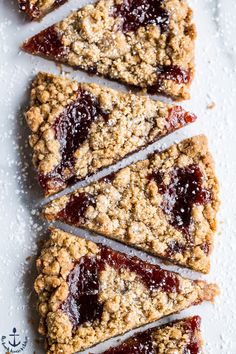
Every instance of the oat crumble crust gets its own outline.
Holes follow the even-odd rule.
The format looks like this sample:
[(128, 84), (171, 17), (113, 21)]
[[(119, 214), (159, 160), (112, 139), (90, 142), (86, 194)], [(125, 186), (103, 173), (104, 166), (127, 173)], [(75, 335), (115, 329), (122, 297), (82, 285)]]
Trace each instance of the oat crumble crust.
[(41, 18), (54, 9), (60, 6), (66, 2), (68, 0), (18, 0), (20, 10), (28, 15), (32, 20), (35, 19), (39, 19)]
[(41, 318), (38, 332), (46, 336), (48, 353), (59, 353), (70, 354), (90, 347), (109, 338), (158, 319), (171, 313), (178, 312), (192, 305), (200, 303), (205, 300), (213, 301), (218, 292), (218, 287), (213, 284), (208, 284), (203, 281), (195, 281), (184, 278), (176, 273), (171, 273), (178, 277), (179, 287), (178, 292), (166, 292), (159, 289), (151, 290), (145, 286), (136, 273), (125, 268), (118, 272), (108, 264), (99, 275), (100, 290), (99, 295), (99, 300), (103, 305), (103, 310), (101, 320), (96, 320), (91, 323), (86, 322), (80, 325), (74, 330), (68, 316), (60, 308), (61, 304), (67, 299), (69, 291), (67, 278), (75, 263), (85, 255), (90, 257), (98, 255), (100, 246), (92, 242), (52, 228), (51, 236), (45, 245), (37, 262), (39, 274), (35, 282), (35, 289), (39, 298), (38, 308)]
[[(190, 138), (172, 146), (163, 152), (153, 154), (147, 159), (133, 164), (112, 175), (112, 181), (108, 183), (102, 179), (63, 197), (54, 200), (44, 208), (43, 215), (49, 220), (59, 220), (70, 223), (66, 217), (60, 216), (60, 211), (64, 209), (72, 195), (77, 196), (84, 192), (95, 197), (96, 205), (89, 205), (83, 215), (75, 225), (91, 230), (129, 245), (179, 264), (204, 273), (208, 273), (210, 268), (210, 255), (213, 245), (213, 235), (216, 228), (216, 213), (219, 207), (218, 190), (218, 182), (215, 175), (213, 160), (208, 150), (207, 138), (201, 135)], [(181, 231), (172, 226), (168, 220), (168, 216), (164, 213), (160, 207), (163, 197), (160, 193), (156, 182), (147, 178), (153, 171), (160, 170), (164, 173), (164, 183), (169, 184), (169, 173), (174, 168), (181, 168), (194, 163), (201, 168), (203, 175), (203, 186), (211, 192), (211, 201), (204, 205), (194, 204), (191, 211), (193, 244), (185, 249), (167, 256), (168, 245), (175, 243), (186, 246), (187, 242), (186, 235)], [(204, 252), (206, 245), (208, 252)]]
[[(78, 147), (74, 154), (74, 171), (73, 175), (78, 180), (118, 161), (128, 154), (146, 146), (191, 121), (195, 120), (195, 116), (187, 113), (189, 121), (174, 123), (172, 127), (169, 121), (170, 111), (180, 107), (149, 99), (145, 96), (138, 96), (133, 94), (120, 92), (94, 84), (79, 83), (66, 78), (44, 73), (39, 73), (32, 85), (30, 110), (24, 115), (32, 132), (30, 139), (30, 144), (33, 148), (33, 162), (39, 174), (47, 175), (59, 164), (62, 159), (60, 152), (60, 142), (56, 139), (53, 124), (67, 106), (77, 100), (78, 89), (82, 89), (90, 93), (98, 99), (100, 107), (109, 114), (108, 120), (100, 119), (92, 123), (87, 139)], [(59, 186), (52, 183), (45, 192), (48, 196), (67, 186), (67, 180)], [(66, 172), (70, 176), (71, 172)]]
[[(181, 354), (185, 353), (186, 347), (190, 344), (195, 342), (198, 347), (198, 351), (194, 351), (195, 354), (199, 353), (200, 354), (203, 343), (200, 328), (194, 329), (193, 333), (187, 329), (188, 323), (195, 320), (200, 322), (201, 320), (199, 316), (195, 316), (168, 323), (162, 326), (153, 328), (149, 330), (143, 332), (139, 332), (138, 335), (134, 335), (123, 342), (116, 347), (107, 350), (102, 354), (116, 354), (123, 353), (122, 350), (125, 344), (125, 348), (133, 348), (135, 338), (139, 339), (139, 335), (141, 335), (141, 341), (143, 335), (150, 336), (151, 346), (153, 349), (152, 353), (159, 354)], [(147, 348), (148, 347), (144, 347), (143, 353), (148, 353)], [(192, 353), (191, 349), (189, 353)], [(125, 354), (127, 352), (124, 350)], [(146, 342), (149, 344), (149, 341)]]
[[(129, 85), (148, 89), (153, 93), (161, 92), (178, 100), (189, 99), (189, 87), (194, 75), (194, 49), (196, 34), (195, 26), (192, 22), (192, 11), (184, 0), (163, 0), (162, 7), (169, 13), (169, 21), (168, 30), (162, 32), (159, 26), (155, 24), (139, 27), (137, 31), (125, 33), (121, 30), (122, 18), (112, 16), (113, 8), (122, 3), (122, 0), (101, 0), (94, 4), (90, 4), (73, 13), (63, 20), (25, 42), (22, 47), (26, 51), (65, 63), (74, 67), (79, 68), (117, 80)], [(165, 66), (178, 67), (190, 73), (190, 80), (183, 82), (177, 76), (175, 80), (169, 78), (158, 84), (160, 69)], [(52, 34), (60, 49), (47, 45), (52, 43), (50, 36)], [(50, 31), (50, 35), (46, 32)]]

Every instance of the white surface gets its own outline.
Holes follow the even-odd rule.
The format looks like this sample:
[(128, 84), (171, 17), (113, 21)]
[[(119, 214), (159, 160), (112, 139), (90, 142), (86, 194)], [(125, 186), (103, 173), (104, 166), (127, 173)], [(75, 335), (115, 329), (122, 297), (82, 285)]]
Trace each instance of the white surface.
[[(26, 108), (29, 94), (28, 87), (36, 72), (43, 70), (58, 73), (58, 68), (51, 62), (30, 56), (19, 51), (19, 45), (23, 40), (69, 13), (70, 9), (79, 7), (87, 2), (73, 0), (45, 18), (41, 23), (28, 23), (17, 10), (16, 0), (0, 0), (0, 188), (0, 226), (1, 230), (0, 263), (0, 354), (6, 353), (1, 344), (1, 337), (12, 332), (13, 327), (17, 328), (22, 340), (27, 336), (28, 343), (24, 353), (44, 353), (42, 342), (36, 332), (38, 318), (35, 309), (35, 297), (33, 289), (33, 280), (35, 276), (34, 258), (38, 251), (38, 241), (45, 237), (45, 227), (36, 213), (43, 198), (36, 181), (31, 162), (30, 150), (27, 143), (28, 130), (21, 112)], [(208, 136), (211, 151), (215, 159), (217, 172), (220, 181), (222, 206), (218, 217), (219, 223), (219, 230), (215, 238), (215, 248), (212, 258), (212, 266), (210, 275), (202, 278), (217, 282), (221, 288), (221, 296), (216, 299), (215, 305), (207, 304), (190, 309), (177, 316), (170, 316), (170, 319), (190, 314), (201, 314), (203, 321), (202, 329), (206, 344), (205, 353), (214, 354), (236, 354), (236, 307), (235, 303), (236, 291), (236, 264), (235, 260), (236, 244), (236, 213), (235, 209), (236, 171), (236, 140), (235, 136), (236, 126), (236, 84), (236, 4), (234, 0), (193, 0), (189, 2), (193, 8), (198, 31), (197, 50), (197, 74), (192, 89), (192, 99), (183, 105), (198, 115), (198, 122), (168, 137), (165, 142), (170, 143), (195, 134), (204, 133)], [(80, 80), (100, 82), (124, 90), (123, 86), (78, 72), (73, 72), (72, 76)], [(111, 341), (102, 345), (92, 353), (100, 352), (111, 344)], [(200, 277), (192, 272), (180, 269), (183, 275)], [(213, 109), (207, 109), (207, 105), (213, 102), (217, 105)], [(97, 241), (109, 242), (97, 236)], [(127, 252), (128, 247), (118, 247)], [(115, 247), (117, 243), (108, 241)], [(26, 260), (30, 256), (34, 257)]]

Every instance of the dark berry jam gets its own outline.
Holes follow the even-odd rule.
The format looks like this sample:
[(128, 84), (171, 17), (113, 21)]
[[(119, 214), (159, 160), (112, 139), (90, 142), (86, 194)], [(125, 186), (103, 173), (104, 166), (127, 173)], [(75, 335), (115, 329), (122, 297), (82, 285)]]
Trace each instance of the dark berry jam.
[(168, 247), (166, 251), (166, 257), (169, 258), (170, 258), (174, 255), (178, 253), (184, 254), (185, 251), (188, 250), (189, 246), (182, 244), (175, 240), (172, 240), (168, 245)]
[(173, 66), (169, 65), (167, 66), (158, 66), (157, 73), (157, 79), (156, 83), (151, 86), (148, 87), (148, 91), (150, 94), (165, 93), (165, 91), (163, 85), (165, 80), (169, 80), (174, 82), (178, 84), (188, 84), (192, 79), (192, 73), (190, 69), (184, 69), (178, 66), (174, 65)]
[(170, 224), (176, 228), (179, 229), (188, 235), (190, 233), (190, 229), (192, 218), (192, 209), (194, 204), (204, 205), (211, 201), (211, 192), (202, 187), (203, 179), (203, 175), (199, 166), (194, 164), (183, 168), (176, 168), (171, 171), (170, 176), (170, 181), (169, 185), (165, 185), (163, 181), (163, 175), (161, 171), (154, 171), (149, 178), (155, 180), (158, 186), (159, 191), (163, 196), (161, 207), (164, 212), (168, 217)]
[(61, 167), (63, 168), (70, 167), (74, 159), (74, 154), (78, 147), (85, 141), (88, 136), (90, 129), (92, 123), (96, 121), (100, 117), (105, 115), (105, 114), (100, 107), (99, 103), (96, 97), (87, 92), (80, 89), (78, 92), (77, 100), (67, 106), (61, 114), (56, 120), (53, 126), (55, 133), (55, 137), (60, 143), (60, 151), (62, 158)]
[(114, 180), (116, 176), (116, 175), (114, 172), (102, 178), (101, 181), (103, 181), (109, 184), (111, 184)]
[(29, 3), (29, 0), (21, 0), (17, 3), (19, 3), (19, 9), (23, 12), (27, 13), (30, 17), (34, 18), (38, 18), (40, 16), (40, 12), (38, 7), (35, 5)]
[[(38, 18), (42, 15), (40, 12), (39, 8), (35, 5), (29, 3), (29, 0), (20, 0), (19, 3), (19, 9), (24, 12), (25, 12), (32, 18)], [(53, 4), (51, 9), (54, 8), (56, 8), (60, 6), (66, 2), (68, 0), (55, 0), (54, 4)]]
[(96, 319), (100, 320), (103, 310), (103, 306), (98, 300), (99, 293), (100, 287), (98, 274), (99, 270), (97, 259), (96, 257), (91, 258), (87, 257), (83, 257), (70, 273), (68, 277), (67, 281), (69, 285), (69, 294), (65, 302), (61, 306), (62, 311), (67, 314), (72, 324), (74, 329), (79, 325), (85, 322), (92, 322), (96, 320)]
[(206, 255), (209, 255), (210, 251), (210, 244), (209, 244), (206, 242), (204, 242), (200, 247)]
[(105, 263), (119, 271), (122, 269), (127, 269), (132, 272), (136, 273), (145, 285), (147, 287), (151, 290), (159, 289), (166, 292), (179, 292), (179, 281), (177, 275), (164, 270), (159, 267), (155, 265), (150, 264), (141, 260), (136, 257), (130, 257), (126, 255), (119, 252), (114, 251), (111, 249), (106, 247), (102, 247), (101, 252), (101, 257), (105, 262)]
[(159, 66), (157, 71), (158, 73), (158, 79), (160, 87), (162, 83), (165, 80), (170, 80), (175, 82), (179, 84), (186, 84), (190, 82), (191, 78), (191, 71), (189, 70), (187, 70), (177, 66)]
[(200, 354), (201, 350), (201, 344), (196, 336), (196, 332), (200, 330), (200, 328), (201, 320), (199, 316), (195, 316), (195, 317), (190, 318), (186, 321), (185, 328), (186, 332), (189, 334), (190, 338), (189, 342), (185, 348), (184, 350), (184, 354)]
[(43, 189), (46, 194), (51, 190), (55, 191), (59, 190), (64, 186), (65, 180), (61, 175), (57, 169), (54, 169), (53, 171), (46, 175), (44, 174), (39, 174), (38, 179), (40, 185)]
[(169, 109), (169, 113), (167, 119), (166, 127), (168, 131), (172, 131), (175, 129), (181, 128), (187, 124), (195, 122), (195, 120), (198, 118), (193, 114), (191, 113), (186, 111), (180, 106), (173, 106), (173, 107)]
[(95, 206), (96, 204), (95, 198), (90, 194), (86, 193), (81, 193), (77, 196), (73, 195), (72, 194), (64, 209), (59, 212), (57, 218), (58, 216), (58, 219), (64, 220), (74, 225), (79, 225), (79, 224), (84, 216), (87, 209), (90, 205)]
[(91, 124), (100, 118), (107, 119), (108, 114), (101, 109), (97, 98), (84, 90), (80, 89), (76, 100), (64, 108), (63, 112), (58, 117), (52, 127), (55, 133), (55, 138), (59, 141), (60, 145), (61, 162), (51, 173), (45, 176), (40, 176), (40, 181), (41, 185), (46, 191), (53, 187), (60, 189), (66, 181), (69, 184), (74, 181), (74, 153), (84, 142), (87, 138), (90, 130)]
[(129, 339), (117, 347), (113, 348), (111, 348), (104, 353), (105, 354), (156, 354), (156, 350), (154, 348), (153, 342), (150, 331), (146, 331), (142, 333), (139, 333)]
[(200, 330), (201, 322), (201, 318), (199, 316), (195, 316), (190, 318), (186, 321), (186, 329), (192, 333), (196, 332), (194, 331), (198, 331)]
[(55, 0), (54, 7), (58, 7), (62, 5), (68, 1), (66, 0)]
[(42, 31), (38, 34), (34, 36), (24, 43), (22, 47), (24, 50), (30, 53), (48, 57), (53, 59), (62, 60), (66, 57), (68, 52), (67, 48), (63, 45), (62, 41), (62, 37), (57, 29), (53, 25)]
[[(74, 268), (70, 273), (67, 279), (69, 287), (69, 294), (66, 300), (61, 306), (62, 311), (66, 313), (70, 319), (74, 329), (81, 324), (85, 322), (92, 322), (101, 319), (103, 309), (103, 305), (99, 300), (99, 293), (100, 289), (99, 278), (99, 273), (108, 265), (114, 268), (119, 272), (123, 269), (127, 269), (131, 272), (135, 272), (148, 289), (152, 291), (158, 289), (167, 292), (179, 292), (179, 282), (177, 274), (166, 271), (157, 266), (145, 262), (135, 257), (131, 257), (106, 247), (107, 246), (100, 245), (100, 251), (97, 256), (91, 257), (82, 257), (78, 264), (77, 262)], [(147, 345), (147, 340), (143, 345)], [(149, 344), (146, 348), (151, 348)], [(149, 353), (145, 351), (141, 353)]]
[(169, 24), (169, 15), (167, 11), (162, 7), (163, 0), (125, 0), (120, 4), (115, 6), (112, 14), (114, 17), (118, 17), (122, 18), (122, 32), (133, 32), (137, 31), (139, 27), (143, 26), (145, 27), (152, 24), (156, 25), (160, 27), (161, 32), (167, 31)]

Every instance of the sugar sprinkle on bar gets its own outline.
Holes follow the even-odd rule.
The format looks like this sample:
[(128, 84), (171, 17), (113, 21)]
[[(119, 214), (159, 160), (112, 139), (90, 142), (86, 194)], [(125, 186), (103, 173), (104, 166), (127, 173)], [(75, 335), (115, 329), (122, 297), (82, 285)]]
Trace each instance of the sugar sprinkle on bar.
[(186, 111), (179, 106), (169, 104), (154, 100), (147, 97), (117, 91), (94, 84), (79, 83), (66, 78), (44, 73), (39, 73), (32, 84), (30, 107), (26, 114), (26, 120), (31, 130), (30, 143), (33, 148), (33, 162), (37, 169), (40, 183), (46, 195), (56, 193), (69, 185), (94, 173), (103, 168), (113, 164), (129, 154), (147, 146), (151, 143), (188, 124), (195, 121), (196, 116)]
[(195, 26), (192, 21), (192, 11), (184, 0), (100, 0), (94, 4), (90, 4), (74, 12), (60, 22), (48, 27), (25, 42), (22, 47), (26, 51), (32, 54), (39, 55), (89, 72), (120, 81), (126, 84), (148, 90), (151, 93), (158, 94), (160, 93), (171, 96), (176, 100), (189, 99), (189, 88), (194, 76), (194, 48), (196, 33)]
[(204, 301), (213, 301), (218, 292), (217, 286), (203, 281), (191, 280), (182, 277), (176, 273), (164, 270), (158, 266), (143, 261), (138, 258), (129, 256), (113, 250), (106, 246), (97, 244), (53, 228), (50, 239), (46, 243), (37, 261), (37, 266), (39, 274), (35, 282), (35, 289), (39, 298), (39, 303), (38, 307), (41, 319), (39, 328), (39, 332), (46, 336), (48, 353), (60, 353), (69, 354), (86, 349), (109, 338), (121, 334), (172, 313), (178, 312), (192, 305), (196, 305)]
[(216, 214), (219, 206), (218, 183), (215, 173), (213, 160), (208, 149), (207, 138), (201, 135), (185, 140), (178, 144), (173, 145), (165, 151), (152, 154), (148, 159), (132, 164), (106, 177), (52, 201), (43, 209), (43, 215), (49, 220), (59, 220), (72, 225), (82, 227), (101, 234), (183, 266), (205, 273), (209, 272), (210, 266), (210, 256), (213, 246), (213, 238), (216, 227)]

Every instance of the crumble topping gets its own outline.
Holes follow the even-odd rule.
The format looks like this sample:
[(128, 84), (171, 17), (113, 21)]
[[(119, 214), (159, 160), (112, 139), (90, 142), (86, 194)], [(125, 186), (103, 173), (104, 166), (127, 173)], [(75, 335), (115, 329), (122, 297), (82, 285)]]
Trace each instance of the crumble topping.
[(185, 111), (179, 106), (175, 106), (152, 100), (147, 97), (124, 93), (93, 84), (83, 84), (64, 78), (40, 72), (33, 83), (31, 94), (31, 107), (26, 114), (26, 119), (31, 130), (30, 143), (34, 150), (33, 161), (38, 171), (41, 185), (47, 195), (57, 192), (70, 184), (120, 160), (128, 154), (142, 148), (181, 127), (194, 121), (197, 117)]
[(55, 8), (58, 7), (67, 1), (68, 0), (18, 0), (19, 5), (19, 9), (23, 12), (27, 13), (31, 18), (32, 19), (38, 19), (42, 17)]
[[(108, 263), (103, 262), (103, 267), (98, 269), (99, 287), (94, 286), (94, 272), (89, 272), (89, 269), (85, 267), (82, 274), (77, 273), (76, 278), (71, 274), (75, 271), (77, 265), (86, 258), (88, 260), (96, 259), (102, 261), (101, 246), (53, 228), (50, 240), (46, 243), (37, 262), (39, 275), (35, 283), (35, 289), (39, 297), (39, 310), (41, 318), (39, 329), (40, 333), (46, 335), (48, 346), (48, 353), (57, 353), (61, 350), (66, 354), (73, 353), (90, 347), (109, 338), (160, 318), (168, 314), (179, 311), (187, 307), (201, 302), (205, 300), (212, 301), (219, 291), (215, 284), (208, 284), (203, 281), (194, 281), (183, 278), (176, 273), (165, 271), (158, 267), (109, 249), (112, 255)], [(64, 306), (71, 294), (72, 286), (78, 287), (77, 297), (88, 295), (97, 295), (96, 301), (103, 307), (98, 317), (91, 321), (83, 321), (76, 325), (72, 322), (68, 313), (68, 307)], [(134, 263), (145, 268), (150, 266), (154, 271), (166, 276), (173, 277), (178, 283), (178, 288), (163, 289), (164, 283), (159, 278), (159, 286), (149, 287), (140, 277), (140, 272), (134, 269)], [(74, 299), (73, 307), (69, 306), (70, 311), (72, 310), (78, 314), (81, 308), (81, 303)], [(120, 258), (125, 264), (120, 264)], [(67, 283), (73, 279), (73, 284)], [(119, 264), (117, 269), (117, 259)], [(93, 289), (90, 294), (89, 289)]]
[(181, 354), (185, 353), (192, 354), (198, 354), (202, 353), (202, 345), (203, 343), (201, 338), (200, 327), (201, 320), (199, 316), (195, 316), (193, 317), (187, 318), (177, 321), (139, 333), (131, 337), (116, 347), (109, 349), (102, 354)]
[(208, 150), (206, 136), (197, 136), (172, 146), (162, 153), (155, 153), (146, 160), (135, 163), (115, 173), (63, 197), (56, 199), (44, 208), (43, 214), (49, 220), (60, 220), (73, 225), (83, 227), (138, 248), (176, 263), (206, 273), (210, 270), (210, 255), (213, 245), (213, 235), (216, 228), (216, 214), (219, 205), (218, 192), (218, 184), (215, 174), (212, 158)]
[(23, 44), (23, 49), (31, 53), (40, 55), (95, 73), (135, 86), (147, 89), (151, 93), (163, 93), (179, 100), (189, 98), (189, 87), (194, 75), (194, 45), (196, 34), (195, 26), (192, 22), (192, 11), (184, 0), (165, 0), (161, 1), (145, 0), (100, 0), (94, 5), (90, 4), (73, 13), (62, 21), (46, 29)]

